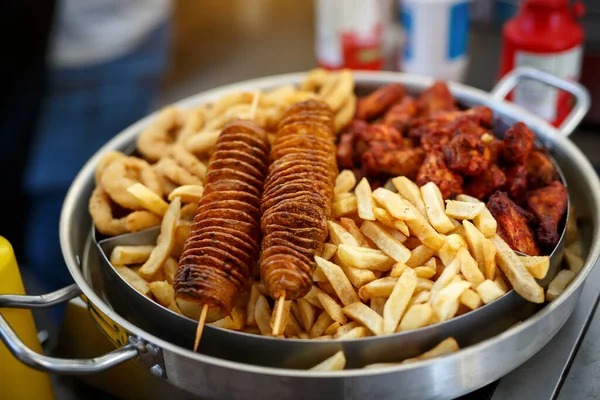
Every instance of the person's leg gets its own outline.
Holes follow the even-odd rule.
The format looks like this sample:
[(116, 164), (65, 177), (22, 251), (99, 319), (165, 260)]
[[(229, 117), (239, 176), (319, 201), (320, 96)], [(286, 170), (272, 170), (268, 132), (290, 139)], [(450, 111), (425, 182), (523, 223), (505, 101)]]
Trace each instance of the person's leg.
[(24, 228), (27, 211), (26, 199), (23, 188), (23, 179), (26, 160), (37, 123), (45, 85), (45, 60), (48, 38), (53, 17), (54, 1), (23, 0), (0, 2), (0, 46), (4, 55), (0, 64), (0, 84), (2, 91), (0, 98), (0, 163), (2, 208), (3, 212), (0, 218), (0, 234), (8, 239), (12, 244), (18, 259), (22, 258), (25, 249)]
[(58, 238), (58, 224), (63, 199), (74, 177), (87, 160), (103, 145), (115, 135), (148, 112), (157, 93), (161, 77), (166, 67), (168, 45), (168, 31), (166, 27), (161, 27), (133, 52), (116, 60), (97, 66), (82, 69), (58, 71), (52, 74), (51, 92), (45, 104), (42, 124), (35, 145), (28, 176), (28, 185), (32, 207), (27, 231), (30, 241), (37, 244), (35, 251), (28, 252), (27, 264), (31, 266), (49, 291), (69, 283), (71, 279), (64, 265)]

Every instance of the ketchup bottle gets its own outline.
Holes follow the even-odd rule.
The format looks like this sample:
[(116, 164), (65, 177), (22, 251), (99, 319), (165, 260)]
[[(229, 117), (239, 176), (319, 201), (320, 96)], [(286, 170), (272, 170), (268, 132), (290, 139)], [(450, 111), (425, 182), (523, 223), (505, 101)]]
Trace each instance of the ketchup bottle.
[[(584, 36), (583, 30), (577, 20), (584, 12), (583, 4), (578, 0), (571, 6), (570, 0), (524, 0), (518, 14), (506, 23), (503, 29), (503, 43), (501, 69), (501, 77), (513, 69), (522, 66), (530, 66), (550, 73), (563, 79), (578, 80), (580, 76)], [(572, 100), (567, 93), (538, 82), (528, 80), (519, 83), (512, 95), (512, 100), (557, 126), (564, 120), (572, 107)]]

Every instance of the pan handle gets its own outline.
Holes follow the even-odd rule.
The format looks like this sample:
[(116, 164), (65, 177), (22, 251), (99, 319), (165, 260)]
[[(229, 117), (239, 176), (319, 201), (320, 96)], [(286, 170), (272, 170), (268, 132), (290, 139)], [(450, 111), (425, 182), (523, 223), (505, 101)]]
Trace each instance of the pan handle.
[[(139, 355), (139, 351), (134, 344), (130, 344), (99, 357), (88, 359), (63, 359), (46, 356), (33, 351), (21, 340), (0, 312), (0, 339), (17, 359), (30, 367), (41, 371), (61, 374), (84, 375), (103, 371), (135, 358)], [(36, 309), (47, 308), (75, 298), (82, 293), (78, 285), (74, 284), (51, 293), (37, 296), (15, 295), (0, 295), (0, 308), (13, 308)]]
[(571, 111), (567, 117), (557, 129), (561, 136), (568, 137), (576, 128), (586, 115), (590, 107), (591, 103), (590, 95), (587, 89), (581, 84), (562, 79), (543, 71), (529, 67), (520, 67), (515, 69), (502, 78), (492, 90), (491, 93), (492, 97), (497, 100), (503, 100), (517, 85), (522, 79), (530, 79), (538, 81), (563, 90), (575, 97), (576, 101)]

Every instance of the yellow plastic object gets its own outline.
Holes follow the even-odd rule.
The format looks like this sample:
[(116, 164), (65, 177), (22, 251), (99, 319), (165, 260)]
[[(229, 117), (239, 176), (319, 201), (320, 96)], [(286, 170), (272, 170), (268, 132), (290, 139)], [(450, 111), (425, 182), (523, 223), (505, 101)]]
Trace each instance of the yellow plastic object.
[[(16, 359), (0, 341), (0, 344), (0, 392), (0, 399), (25, 399), (50, 400), (54, 399), (50, 378), (48, 374), (29, 368)], [(25, 294), (24, 288), (14, 253), (11, 244), (4, 238), (0, 236), (0, 294)], [(34, 351), (41, 352), (41, 346), (37, 337), (37, 332), (31, 311), (20, 309), (12, 309), (0, 308), (0, 312), (25, 344)]]

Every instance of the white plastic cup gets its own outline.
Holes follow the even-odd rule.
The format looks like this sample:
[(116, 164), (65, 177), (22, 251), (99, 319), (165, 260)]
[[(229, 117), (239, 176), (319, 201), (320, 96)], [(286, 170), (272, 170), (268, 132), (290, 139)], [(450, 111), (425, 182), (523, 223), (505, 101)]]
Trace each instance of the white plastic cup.
[(399, 67), (401, 71), (422, 75), (429, 76), (442, 80), (447, 80), (461, 82), (464, 78), (468, 62), (469, 10), (469, 0), (400, 0), (399, 8), (400, 12), (400, 20), (406, 32), (407, 42)]

